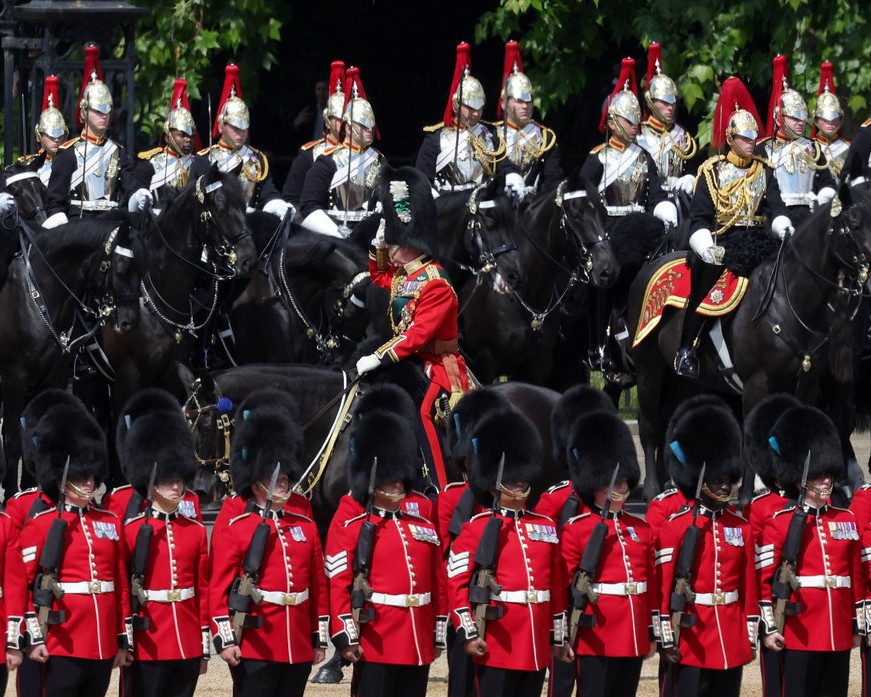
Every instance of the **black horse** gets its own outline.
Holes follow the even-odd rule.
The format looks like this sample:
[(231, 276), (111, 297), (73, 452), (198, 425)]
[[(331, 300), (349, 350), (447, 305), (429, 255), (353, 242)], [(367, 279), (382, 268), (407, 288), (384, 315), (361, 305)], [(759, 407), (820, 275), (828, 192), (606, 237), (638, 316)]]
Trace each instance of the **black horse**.
[[(540, 194), (524, 211), (517, 241), (524, 275), (527, 280), (524, 286), (510, 295), (494, 293), (473, 283), (467, 283), (460, 293), (462, 332), (462, 345), (473, 370), (482, 383), (488, 383), (503, 375), (543, 385), (551, 374), (554, 347), (560, 330), (561, 314), (568, 309), (567, 301), (580, 287), (590, 283), (598, 287), (608, 287), (617, 277), (620, 269), (604, 233), (604, 210), (593, 188), (577, 175), (560, 183), (556, 190)], [(572, 306), (580, 308), (585, 304), (573, 300)]]
[(47, 185), (42, 180), (37, 170), (42, 163), (41, 158), (29, 163), (17, 162), (6, 168), (6, 183), (8, 192), (14, 196), (18, 205), (20, 217), (35, 227), (41, 226), (47, 216), (45, 210), (47, 195)]
[[(647, 475), (643, 492), (648, 500), (658, 493), (666, 480), (661, 452), (665, 426), (677, 402), (701, 391), (715, 391), (733, 395), (740, 393), (742, 413), (747, 414), (765, 395), (779, 391), (794, 393), (803, 401), (814, 404), (819, 398), (820, 376), (832, 366), (833, 350), (830, 334), (832, 325), (831, 308), (839, 306), (845, 293), (861, 297), (866, 282), (871, 249), (871, 209), (863, 202), (833, 219), (829, 205), (820, 208), (783, 244), (777, 256), (758, 265), (749, 277), (749, 286), (738, 310), (709, 325), (723, 336), (734, 368), (721, 367), (712, 338), (705, 336), (701, 349), (702, 372), (697, 382), (674, 376), (673, 358), (678, 347), (683, 311), (666, 308), (658, 325), (631, 353), (637, 371), (639, 407), (639, 432), (645, 455)], [(629, 301), (629, 336), (635, 336), (647, 283), (661, 264), (656, 262), (643, 270), (632, 285)], [(743, 503), (750, 498), (753, 476), (747, 476), (740, 496)], [(683, 253), (665, 256), (667, 262)], [(735, 376), (728, 384), (725, 375)]]
[(61, 228), (34, 232), (24, 224), (21, 241), (22, 253), (9, 265), (7, 281), (0, 292), (0, 378), (2, 382), (4, 448), (9, 465), (4, 483), (5, 495), (10, 497), (17, 489), (18, 469), (16, 465), (21, 452), (19, 417), (28, 399), (47, 387), (65, 387), (72, 377), (71, 369), (75, 353), (87, 349), (101, 325), (109, 324), (119, 333), (129, 331), (138, 323), (140, 315), (139, 290), (141, 271), (137, 263), (144, 256), (138, 238), (127, 223), (113, 217), (76, 219)]
[[(245, 221), (245, 200), (242, 188), (236, 176), (219, 172), (214, 165), (208, 173), (188, 183), (158, 216), (145, 212), (140, 230), (145, 250), (145, 270), (140, 287), (143, 306), (142, 319), (135, 330), (123, 333), (107, 328), (103, 333), (103, 347), (114, 374), (113, 402), (117, 411), (135, 391), (143, 387), (161, 387), (182, 395), (174, 368), (175, 361), (189, 362), (196, 334), (206, 325), (218, 301), (218, 288), (220, 280), (251, 274), (256, 260), (256, 251)], [(206, 289), (207, 300), (200, 307), (192, 294), (197, 283)]]

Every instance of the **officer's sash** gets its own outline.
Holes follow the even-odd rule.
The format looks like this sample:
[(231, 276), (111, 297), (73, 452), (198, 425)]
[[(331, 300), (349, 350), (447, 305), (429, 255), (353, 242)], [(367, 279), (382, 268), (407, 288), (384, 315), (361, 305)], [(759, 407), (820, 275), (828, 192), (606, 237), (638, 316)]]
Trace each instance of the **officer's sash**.
[(81, 148), (85, 158), (84, 163), (80, 163), (77, 168), (71, 179), (70, 186), (70, 190), (73, 190), (83, 183), (86, 176), (95, 175), (102, 167), (104, 170), (111, 160), (112, 156), (119, 147), (114, 141), (108, 140), (104, 145), (98, 146), (88, 143)]
[(471, 138), (476, 137), (480, 139), (489, 150), (490, 146), (484, 140), (487, 134), (483, 126), (477, 124), (472, 132), (467, 129), (460, 132), (459, 143), (445, 150), (441, 150), (437, 158), (436, 163), (435, 171), (439, 172), (446, 167), (454, 162), (455, 154), (457, 159), (463, 160), (472, 158), (474, 154), (470, 152)]
[(675, 142), (683, 142), (685, 133), (684, 127), (675, 124), (668, 133), (668, 137), (659, 137), (657, 142), (650, 142), (650, 140), (645, 141), (647, 150), (656, 162), (660, 162), (662, 157), (671, 151)]
[(607, 188), (625, 172), (634, 165), (641, 153), (642, 149), (637, 145), (633, 143), (628, 145), (622, 153), (615, 166), (605, 168), (602, 179), (599, 184), (598, 189), (600, 193), (604, 192)]
[(366, 170), (370, 164), (378, 159), (378, 152), (370, 148), (362, 153), (350, 153), (350, 164), (347, 166), (337, 164), (337, 170), (333, 177), (330, 186), (331, 190), (352, 179), (362, 170)]
[(228, 154), (228, 156), (221, 160), (216, 157), (209, 157), (214, 162), (215, 162), (220, 172), (224, 173), (231, 172), (241, 165), (248, 161), (255, 159), (254, 153), (247, 145), (243, 145), (239, 150)]
[(183, 159), (167, 156), (165, 168), (155, 172), (150, 184), (150, 190), (155, 190), (167, 184), (174, 185), (181, 173), (185, 170), (189, 169), (193, 159), (193, 155), (188, 155)]

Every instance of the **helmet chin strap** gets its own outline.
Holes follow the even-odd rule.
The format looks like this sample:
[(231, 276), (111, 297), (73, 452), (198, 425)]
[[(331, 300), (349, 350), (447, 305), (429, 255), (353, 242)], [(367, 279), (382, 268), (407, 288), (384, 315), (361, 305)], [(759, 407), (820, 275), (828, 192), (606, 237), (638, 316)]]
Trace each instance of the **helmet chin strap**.
[(81, 498), (89, 500), (93, 500), (97, 494), (94, 492), (86, 492), (76, 486), (71, 482), (67, 480), (66, 486), (73, 494)]
[(403, 500), (407, 496), (406, 492), (396, 493), (390, 493), (386, 492), (379, 488), (376, 488), (375, 491), (378, 495), (382, 496), (393, 502), (397, 502)]
[(531, 491), (531, 487), (529, 485), (523, 492), (515, 492), (506, 488), (505, 486), (500, 484), (500, 493), (505, 495), (515, 500), (525, 500), (530, 495)]
[(618, 135), (619, 139), (628, 145), (629, 144), (634, 142), (635, 138), (630, 136), (626, 132), (622, 125), (618, 121), (616, 116), (611, 116), (609, 119), (612, 131)]
[(712, 500), (722, 504), (728, 504), (731, 499), (731, 492), (724, 496), (720, 496), (716, 494), (708, 487), (707, 483), (702, 484), (702, 491)]
[(827, 497), (831, 495), (833, 490), (833, 486), (826, 488), (821, 488), (814, 485), (807, 481), (807, 489), (822, 497)]

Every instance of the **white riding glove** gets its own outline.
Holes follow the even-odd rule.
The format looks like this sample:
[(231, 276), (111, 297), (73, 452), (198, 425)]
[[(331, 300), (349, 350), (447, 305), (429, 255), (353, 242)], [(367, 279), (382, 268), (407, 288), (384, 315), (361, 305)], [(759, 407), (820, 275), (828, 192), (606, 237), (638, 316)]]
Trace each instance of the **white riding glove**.
[(12, 213), (15, 209), (17, 204), (15, 198), (7, 192), (2, 192), (0, 195), (0, 215), (4, 216), (4, 217)]
[(153, 196), (150, 191), (144, 188), (140, 188), (132, 194), (128, 202), (128, 211), (132, 213), (143, 211), (152, 206), (153, 202)]
[(263, 212), (271, 214), (283, 220), (285, 216), (289, 213), (291, 217), (296, 213), (295, 209), (292, 204), (281, 199), (277, 198), (269, 201), (263, 205)]
[(381, 365), (380, 359), (374, 354), (370, 354), (362, 357), (356, 362), (356, 369), (359, 377), (377, 368)]
[(69, 222), (66, 214), (61, 211), (50, 216), (43, 222), (42, 227), (45, 229), (52, 229)]
[(771, 224), (772, 232), (782, 241), (786, 236), (790, 236), (794, 234), (795, 230), (790, 219), (784, 215), (780, 215), (775, 217)]
[(836, 194), (835, 188), (828, 187), (824, 187), (817, 193), (816, 198), (817, 205), (821, 206), (826, 204), (833, 200)]
[(388, 246), (386, 242), (385, 237), (386, 222), (384, 218), (382, 218), (379, 223), (376, 233), (375, 237), (372, 243), (374, 247), (379, 248), (385, 248)]
[(692, 250), (704, 261), (711, 264), (716, 263), (715, 251), (716, 247), (711, 231), (709, 229), (701, 228), (692, 233), (689, 239), (689, 244)]
[(505, 193), (508, 197), (520, 202), (524, 199), (526, 191), (525, 181), (521, 175), (517, 173), (512, 172), (505, 175)]
[(676, 227), (678, 223), (677, 216), (677, 210), (674, 204), (670, 201), (663, 201), (655, 206), (653, 213), (654, 216), (663, 222), (666, 227)]
[(693, 195), (695, 186), (695, 177), (689, 173), (678, 178), (674, 185), (674, 189), (681, 191), (689, 195)]
[(301, 224), (303, 228), (313, 232), (330, 236), (341, 238), (342, 236), (337, 225), (327, 214), (323, 209), (316, 209), (305, 218)]

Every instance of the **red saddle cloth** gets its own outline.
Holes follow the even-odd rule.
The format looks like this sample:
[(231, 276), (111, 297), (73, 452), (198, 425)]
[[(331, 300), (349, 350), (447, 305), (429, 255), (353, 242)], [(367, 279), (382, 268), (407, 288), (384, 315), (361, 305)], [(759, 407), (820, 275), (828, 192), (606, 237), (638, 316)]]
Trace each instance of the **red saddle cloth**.
[[(680, 309), (685, 308), (690, 290), (690, 271), (683, 258), (666, 262), (652, 276), (646, 288), (642, 308), (632, 346), (637, 346), (650, 334), (659, 323), (664, 309), (668, 306)], [(695, 312), (706, 316), (717, 317), (727, 315), (738, 307), (749, 285), (746, 278), (734, 275), (730, 270), (726, 269), (703, 302), (699, 306)]]

